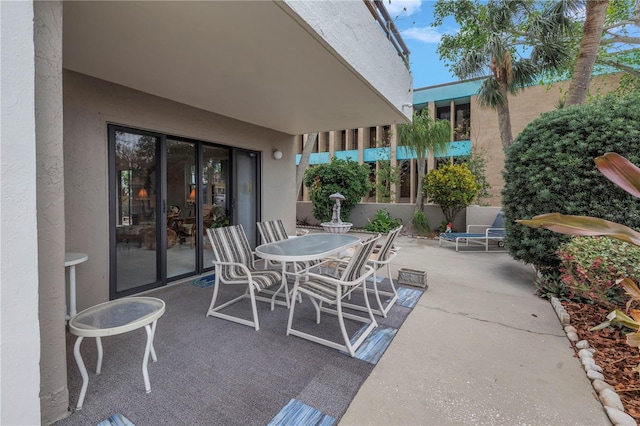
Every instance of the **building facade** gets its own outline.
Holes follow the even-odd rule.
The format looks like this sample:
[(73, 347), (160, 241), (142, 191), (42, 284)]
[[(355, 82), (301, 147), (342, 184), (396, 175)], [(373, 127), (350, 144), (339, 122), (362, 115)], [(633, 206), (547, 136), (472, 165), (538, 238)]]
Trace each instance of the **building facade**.
[[(480, 200), (483, 205), (501, 206), (501, 193), (504, 183), (502, 172), (505, 157), (500, 137), (497, 113), (493, 110), (479, 107), (477, 95), (482, 79), (470, 80), (414, 89), (413, 108), (418, 111), (427, 109), (432, 117), (451, 122), (451, 141), (447, 152), (437, 157), (430, 155), (427, 161), (427, 172), (442, 162), (455, 161), (464, 161), (473, 153), (486, 161), (486, 178), (490, 186), (490, 196)], [(377, 202), (414, 203), (417, 192), (421, 187), (417, 182), (415, 156), (398, 144), (396, 125), (383, 125), (364, 128), (350, 129), (319, 133), (316, 148), (309, 161), (310, 166), (329, 162), (331, 157), (353, 160), (370, 165), (373, 174), (380, 169), (379, 160), (390, 161), (391, 166), (397, 166), (401, 171), (401, 184), (393, 188), (389, 201), (374, 192), (363, 202)], [(528, 87), (516, 96), (508, 97), (514, 138), (532, 121), (543, 113), (555, 109), (568, 89), (568, 81)], [(590, 95), (604, 94), (618, 87), (620, 74), (594, 76), (590, 88)], [(297, 164), (301, 157), (301, 152), (309, 135), (300, 135), (296, 137)], [(309, 201), (308, 190), (304, 187), (298, 201)]]

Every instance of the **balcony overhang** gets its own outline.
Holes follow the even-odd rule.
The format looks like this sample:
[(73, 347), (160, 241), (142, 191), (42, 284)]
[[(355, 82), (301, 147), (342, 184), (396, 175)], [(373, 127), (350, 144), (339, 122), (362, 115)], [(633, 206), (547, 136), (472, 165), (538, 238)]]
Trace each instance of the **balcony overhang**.
[(411, 77), (402, 60), (382, 33), (363, 2), (324, 1), (320, 2), (228, 1), (194, 2), (74, 2), (64, 2), (63, 29), (63, 64), (64, 68), (239, 120), (290, 134), (296, 134), (406, 122), (410, 118), (412, 97)]

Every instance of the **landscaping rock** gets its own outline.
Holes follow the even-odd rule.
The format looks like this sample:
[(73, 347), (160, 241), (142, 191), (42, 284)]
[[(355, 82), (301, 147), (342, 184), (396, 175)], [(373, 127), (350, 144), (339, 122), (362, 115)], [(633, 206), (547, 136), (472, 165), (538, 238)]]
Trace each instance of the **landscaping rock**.
[(591, 380), (604, 380), (604, 378), (603, 374), (600, 373), (592, 370), (588, 370), (587, 373), (587, 377)]
[[(579, 338), (577, 334), (578, 333), (573, 332), (569, 332), (568, 334), (567, 332), (567, 338), (572, 342), (576, 342), (580, 339)], [(568, 318), (568, 315), (567, 316)]]
[(595, 379), (592, 383), (593, 386), (596, 391), (596, 392), (600, 393), (603, 389), (609, 389), (613, 390), (614, 388), (606, 382), (601, 380), (600, 380)]
[(636, 421), (629, 415), (617, 409), (611, 407), (605, 406), (605, 409), (612, 423), (616, 426), (637, 426)]
[(599, 395), (601, 401), (606, 407), (610, 407), (615, 408), (621, 411), (624, 411), (624, 407), (622, 403), (618, 394), (613, 390), (604, 388)]
[[(589, 348), (589, 344), (587, 340), (582, 340), (578, 342), (575, 345), (577, 349), (585, 349)], [(566, 326), (565, 329), (567, 328)], [(575, 331), (575, 328), (574, 329)]]

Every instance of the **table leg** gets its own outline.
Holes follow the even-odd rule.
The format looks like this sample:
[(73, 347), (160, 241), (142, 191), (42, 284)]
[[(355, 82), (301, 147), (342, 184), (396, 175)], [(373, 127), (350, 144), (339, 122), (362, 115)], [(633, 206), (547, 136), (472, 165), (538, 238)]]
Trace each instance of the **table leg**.
[(273, 311), (275, 307), (275, 300), (280, 291), (284, 289), (285, 291), (285, 296), (286, 304), (287, 308), (290, 308), (290, 302), (287, 282), (286, 275), (286, 262), (281, 262), (282, 268), (282, 281), (280, 286), (274, 293), (272, 297), (271, 304), (271, 310)]
[(76, 268), (74, 264), (70, 266), (69, 274), (70, 280), (69, 285), (70, 293), (69, 297), (70, 301), (70, 310), (69, 315), (71, 319), (77, 314), (76, 305)]
[(154, 353), (153, 354), (154, 361), (157, 361), (153, 347), (153, 341), (157, 320), (152, 322), (152, 326), (145, 325), (145, 329), (147, 333), (147, 341), (143, 361), (143, 367), (142, 365), (143, 372), (143, 376), (145, 384), (145, 389), (147, 393), (151, 393), (150, 383), (149, 379), (147, 366), (150, 353)]
[(78, 400), (76, 407), (76, 410), (81, 410), (85, 396), (88, 385), (88, 374), (82, 359), (80, 352), (80, 346), (82, 341), (85, 337), (78, 337), (75, 343), (74, 348), (74, 356), (82, 377), (83, 382)]
[(96, 343), (98, 355), (98, 357), (96, 369), (96, 373), (98, 376), (101, 372), (101, 368), (103, 356), (103, 348), (101, 343), (101, 339), (100, 337), (96, 337)]

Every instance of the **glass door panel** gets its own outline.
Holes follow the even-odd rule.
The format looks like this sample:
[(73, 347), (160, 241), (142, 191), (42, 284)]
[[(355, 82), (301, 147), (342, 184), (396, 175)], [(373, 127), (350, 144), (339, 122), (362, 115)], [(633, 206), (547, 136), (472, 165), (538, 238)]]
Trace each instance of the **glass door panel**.
[(212, 267), (213, 256), (213, 252), (207, 237), (206, 236), (206, 228), (225, 226), (230, 225), (229, 214), (230, 201), (228, 197), (229, 179), (229, 170), (230, 158), (229, 149), (225, 148), (208, 146), (202, 146), (202, 153), (201, 196), (202, 209), (201, 220), (202, 240), (203, 268), (208, 269)]
[(236, 185), (234, 193), (235, 194), (234, 212), (235, 224), (242, 224), (251, 247), (255, 248), (257, 239), (256, 234), (257, 208), (259, 201), (259, 184), (258, 177), (259, 173), (258, 164), (258, 154), (254, 152), (249, 152), (237, 150), (235, 156), (236, 160), (235, 165), (235, 178)]
[(133, 133), (116, 129), (112, 134), (115, 154), (115, 264), (115, 294), (131, 293), (141, 287), (152, 287), (159, 284), (158, 255), (156, 247), (157, 220), (159, 216), (156, 211), (157, 195), (157, 149), (160, 138), (150, 135)]
[(197, 256), (196, 243), (196, 223), (195, 219), (196, 187), (196, 175), (195, 171), (196, 157), (196, 143), (166, 139), (166, 157), (167, 167), (166, 182), (167, 218), (166, 222), (167, 242), (166, 261), (168, 279), (195, 273)]

